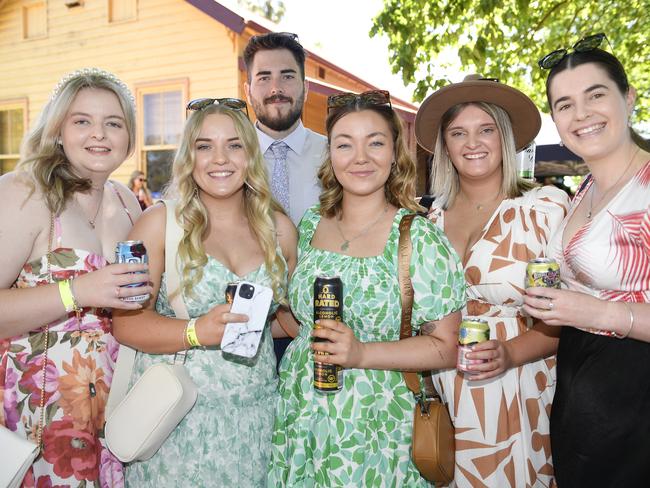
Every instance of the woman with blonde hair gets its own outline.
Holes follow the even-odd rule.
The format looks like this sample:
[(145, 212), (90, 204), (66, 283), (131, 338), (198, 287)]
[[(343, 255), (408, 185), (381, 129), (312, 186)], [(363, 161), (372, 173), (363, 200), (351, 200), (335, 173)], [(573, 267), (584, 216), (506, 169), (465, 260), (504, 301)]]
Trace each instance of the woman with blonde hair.
[(456, 431), (456, 468), (453, 486), (549, 486), (553, 476), (549, 437), (549, 414), (555, 385), (554, 354), (557, 348), (557, 332), (540, 321), (522, 316), (526, 269), (529, 260), (544, 256), (547, 243), (565, 215), (568, 204), (568, 195), (553, 186), (541, 187), (519, 177), (515, 155), (534, 139), (541, 125), (539, 112), (531, 100), (520, 91), (494, 80), (470, 76), (462, 82), (446, 86), (427, 97), (416, 115), (416, 135), (419, 145), (433, 154), (431, 194), (435, 197), (429, 217), (446, 234), (462, 261), (466, 279), (468, 300), (462, 315), (486, 321), (489, 328), (489, 340), (473, 346), (464, 359), (471, 363), (467, 372), (452, 369), (433, 374), (434, 384), (447, 403)]
[(143, 172), (136, 169), (131, 175), (127, 186), (133, 193), (136, 197), (140, 206), (143, 211), (150, 206), (153, 205), (153, 201), (151, 193), (146, 185), (146, 181), (147, 181)]
[(148, 285), (131, 288), (122, 286), (148, 281), (148, 275), (131, 273), (146, 270), (144, 265), (112, 264), (116, 243), (125, 238), (141, 211), (134, 197), (125, 186), (107, 179), (132, 152), (135, 144), (135, 111), (133, 98), (126, 85), (110, 73), (96, 69), (85, 69), (68, 75), (58, 84), (31, 132), (26, 136), (17, 170), (0, 178), (0, 193), (3, 197), (0, 220), (0, 423), (11, 431), (41, 444), (42, 453), (22, 481), (27, 486), (98, 484), (119, 487), (122, 483), (121, 466), (103, 445), (104, 412), (118, 347), (111, 333), (111, 309), (138, 310), (142, 305), (122, 299), (152, 292)]
[[(399, 227), (402, 218), (421, 209), (415, 202), (416, 168), (405, 147), (400, 119), (392, 108), (388, 91), (371, 91), (357, 95), (351, 93), (329, 96), (327, 126), (329, 156), (318, 172), (323, 188), (319, 204), (308, 210), (300, 223), (299, 261), (290, 286), (289, 296), (293, 312), (301, 324), (300, 333), (288, 348), (280, 366), (280, 390), (268, 486), (429, 486), (409, 457), (415, 399), (406, 386), (401, 371), (421, 371), (454, 366), (455, 347), (465, 290), (459, 263), (443, 234), (424, 218), (415, 218), (410, 229), (413, 250), (410, 268), (414, 291), (412, 328), (421, 334), (400, 341), (401, 304), (397, 270)], [(343, 285), (343, 321), (321, 320), (313, 331), (314, 281), (318, 276), (339, 276)], [(320, 362), (345, 367), (340, 391), (327, 395), (314, 390), (314, 353)], [(312, 342), (312, 338), (327, 339), (323, 342)]]
[[(271, 196), (265, 168), (254, 128), (244, 112), (246, 102), (236, 99), (209, 99), (193, 100), (187, 107), (192, 112), (186, 123), (181, 143), (173, 164), (173, 176), (169, 193), (175, 200), (174, 221), (168, 222), (165, 205), (156, 205), (146, 213), (133, 229), (130, 238), (143, 240), (149, 252), (150, 273), (154, 289), (152, 301), (147, 309), (134, 313), (124, 313), (116, 317), (115, 334), (119, 341), (138, 350), (132, 380), (136, 380), (151, 364), (173, 360), (173, 354), (194, 344), (185, 364), (199, 391), (197, 403), (153, 457), (149, 461), (134, 463), (127, 468), (127, 484), (134, 486), (213, 486), (217, 476), (221, 487), (262, 486), (267, 467), (273, 417), (269, 409), (276, 395), (277, 380), (270, 327), (266, 327), (257, 356), (251, 362), (237, 361), (218, 350), (227, 322), (246, 322), (246, 316), (231, 313), (224, 296), (229, 282), (244, 280), (268, 286), (273, 290), (275, 306), (286, 303), (287, 276), (295, 267), (296, 229)], [(191, 321), (176, 318), (170, 302), (165, 262), (166, 253), (176, 253), (181, 283), (181, 296), (187, 307)], [(165, 228), (172, 225), (180, 226), (182, 237), (177, 249), (165, 249)]]

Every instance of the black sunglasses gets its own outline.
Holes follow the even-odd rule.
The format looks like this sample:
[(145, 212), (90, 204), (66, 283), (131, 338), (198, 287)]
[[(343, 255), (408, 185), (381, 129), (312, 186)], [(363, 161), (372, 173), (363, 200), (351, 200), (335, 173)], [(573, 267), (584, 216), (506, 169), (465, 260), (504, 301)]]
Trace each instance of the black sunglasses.
[(248, 117), (247, 103), (243, 100), (235, 98), (201, 98), (190, 101), (185, 109), (193, 111), (200, 111), (214, 104), (221, 105), (230, 109), (244, 111), (247, 117)]
[(361, 105), (380, 106), (388, 105), (392, 110), (392, 106), (389, 92), (385, 90), (371, 90), (359, 94), (351, 93), (345, 93), (333, 95), (330, 95), (327, 100), (327, 107), (328, 113), (332, 109), (361, 104)]
[[(597, 33), (583, 38), (578, 41), (571, 47), (574, 52), (587, 52), (592, 51), (599, 47), (605, 39), (609, 44), (609, 41), (604, 33)], [(538, 62), (538, 66), (543, 69), (551, 69), (560, 63), (569, 53), (568, 49), (563, 48), (555, 50), (541, 58)]]

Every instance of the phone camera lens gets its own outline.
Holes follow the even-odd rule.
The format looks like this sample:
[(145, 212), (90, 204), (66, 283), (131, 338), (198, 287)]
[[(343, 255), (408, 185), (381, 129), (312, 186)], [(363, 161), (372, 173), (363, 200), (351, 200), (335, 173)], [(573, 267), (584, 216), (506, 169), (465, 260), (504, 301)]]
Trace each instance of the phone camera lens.
[(254, 287), (250, 285), (246, 284), (242, 284), (240, 287), (239, 295), (243, 298), (248, 299), (252, 298), (252, 297), (254, 293)]

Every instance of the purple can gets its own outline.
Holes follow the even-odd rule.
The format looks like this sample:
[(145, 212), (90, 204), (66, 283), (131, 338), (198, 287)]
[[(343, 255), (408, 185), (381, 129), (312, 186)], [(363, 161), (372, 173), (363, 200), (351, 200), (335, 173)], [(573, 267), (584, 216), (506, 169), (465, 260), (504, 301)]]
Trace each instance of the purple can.
[[(143, 242), (139, 240), (134, 240), (130, 241), (121, 241), (117, 243), (115, 254), (115, 263), (148, 263), (147, 252)], [(122, 298), (123, 301), (130, 302), (145, 302), (150, 298), (150, 294), (146, 294)], [(122, 287), (138, 287), (146, 285), (145, 281), (140, 283), (137, 283), (125, 285)]]

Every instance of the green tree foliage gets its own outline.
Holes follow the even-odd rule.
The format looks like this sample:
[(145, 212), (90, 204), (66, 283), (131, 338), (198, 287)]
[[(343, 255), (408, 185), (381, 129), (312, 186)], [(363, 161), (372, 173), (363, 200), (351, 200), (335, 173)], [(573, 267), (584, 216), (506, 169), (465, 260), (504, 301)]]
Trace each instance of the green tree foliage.
[(238, 0), (238, 4), (257, 14), (262, 16), (275, 23), (279, 23), (285, 13), (286, 9), (283, 0)]
[(650, 105), (650, 0), (572, 0), (384, 0), (384, 8), (374, 19), (371, 35), (386, 34), (389, 39), (390, 60), (394, 73), (401, 73), (404, 83), (418, 83), (413, 97), (420, 101), (430, 92), (450, 82), (441, 74), (454, 63), (442, 61), (441, 54), (456, 51), (464, 73), (477, 72), (518, 87), (531, 96), (541, 108), (548, 111), (545, 95), (544, 81), (547, 73), (537, 67), (537, 60), (555, 49), (572, 46), (578, 39), (593, 33), (605, 32), (611, 44), (602, 47), (613, 52), (625, 66), (630, 82), (637, 90), (637, 115), (642, 120), (648, 120)]

